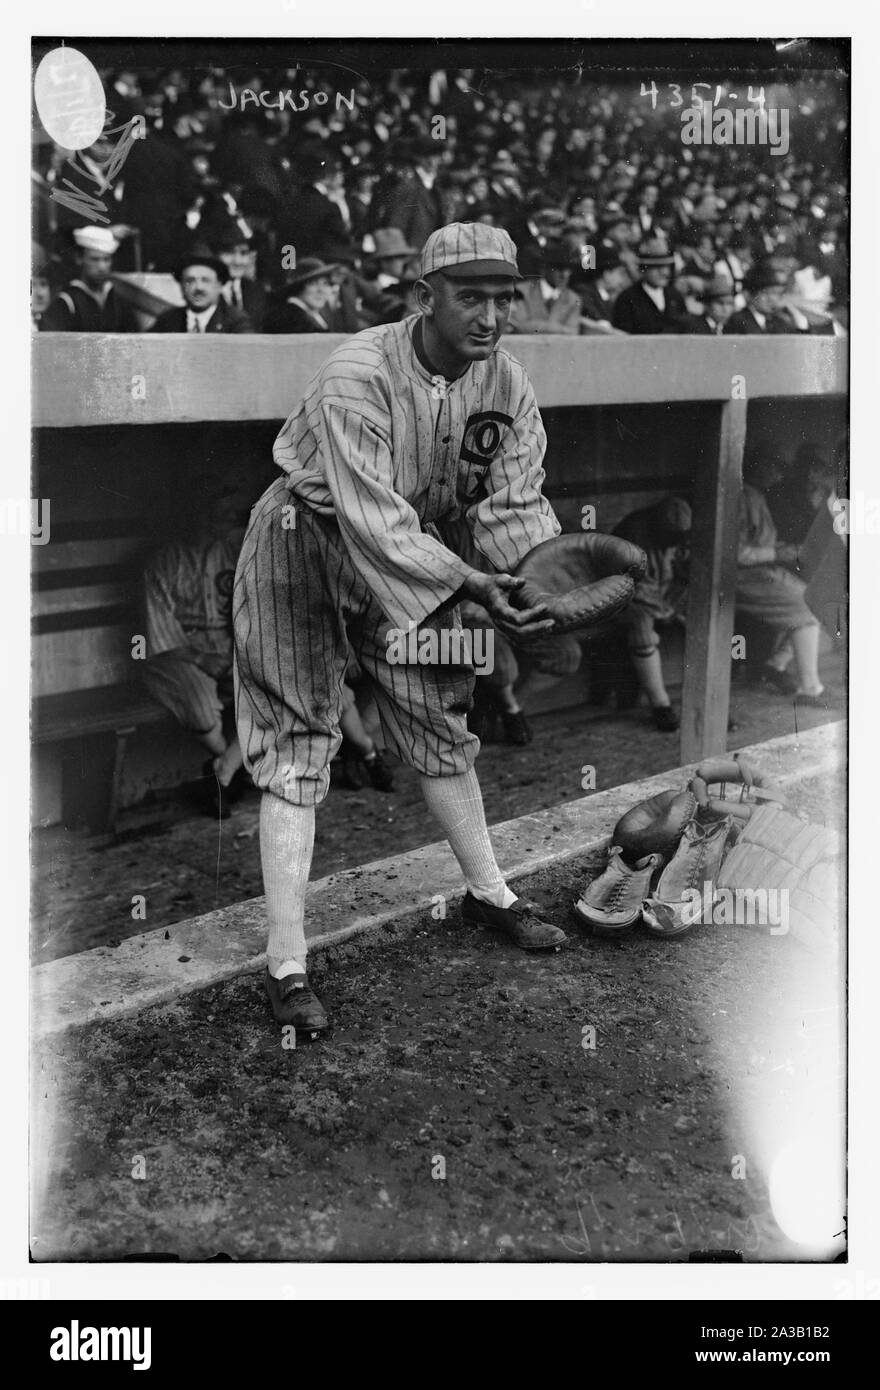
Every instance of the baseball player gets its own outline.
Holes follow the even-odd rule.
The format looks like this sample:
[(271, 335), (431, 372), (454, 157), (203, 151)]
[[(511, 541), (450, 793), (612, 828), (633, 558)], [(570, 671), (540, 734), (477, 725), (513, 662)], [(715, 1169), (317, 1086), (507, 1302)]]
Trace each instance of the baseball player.
[(152, 696), (169, 710), (183, 727), (194, 734), (211, 756), (205, 773), (213, 772), (217, 786), (210, 803), (212, 809), (228, 816), (228, 791), (242, 763), (237, 736), (227, 740), (223, 729), (224, 709), (231, 702), (233, 651), (231, 628), (232, 585), (248, 507), (244, 489), (234, 482), (210, 478), (204, 493), (190, 498), (193, 519), (192, 536), (166, 544), (147, 564), (143, 578), (143, 599), (148, 656), (140, 675)]
[[(498, 930), (524, 950), (557, 946), (566, 936), (508, 888), (493, 854), (474, 766), (479, 740), (466, 728), (475, 675), (471, 665), (396, 665), (387, 659), (392, 632), (460, 628), (457, 601), (469, 597), (483, 606), (503, 635), (525, 637), (553, 629), (543, 603), (517, 602), (522, 581), (509, 573), (534, 546), (560, 533), (559, 523), (541, 491), (546, 438), (532, 388), (521, 365), (499, 346), (519, 276), (514, 243), (504, 230), (483, 224), (453, 223), (433, 232), (422, 249), (415, 316), (360, 332), (329, 355), (275, 441), (274, 458), (284, 472), (254, 507), (236, 572), (233, 602), (237, 722), (244, 762), (261, 792), (260, 847), (269, 929), (266, 987), (276, 1020), (315, 1034), (328, 1027), (327, 1015), (308, 983), (303, 916), (314, 837), (314, 809), (327, 793), (329, 761), (339, 745), (343, 679), (350, 651), (372, 684), (386, 743), (418, 774), (426, 803), (447, 836), (466, 883), (463, 918)], [(464, 525), (493, 572), (480, 572), (455, 553), (455, 534)]]

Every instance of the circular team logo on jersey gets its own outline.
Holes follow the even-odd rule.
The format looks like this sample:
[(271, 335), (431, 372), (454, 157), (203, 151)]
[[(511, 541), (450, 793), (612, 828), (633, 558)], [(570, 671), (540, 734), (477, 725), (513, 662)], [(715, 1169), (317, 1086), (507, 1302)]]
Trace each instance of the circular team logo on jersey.
[(471, 464), (487, 466), (495, 456), (500, 445), (504, 428), (513, 424), (513, 417), (497, 411), (477, 412), (467, 418), (460, 451), (460, 458)]

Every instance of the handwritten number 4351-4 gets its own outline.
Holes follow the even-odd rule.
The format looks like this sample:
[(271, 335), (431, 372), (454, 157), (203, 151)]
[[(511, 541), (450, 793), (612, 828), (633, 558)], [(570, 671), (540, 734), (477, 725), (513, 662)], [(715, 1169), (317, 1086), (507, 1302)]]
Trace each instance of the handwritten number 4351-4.
[[(692, 106), (700, 108), (709, 100), (701, 95), (698, 89), (703, 88), (711, 93), (713, 83), (697, 82), (691, 86), (690, 101)], [(684, 101), (680, 84), (668, 83), (666, 88), (674, 94), (669, 99), (669, 104), (674, 108), (682, 106)], [(652, 110), (656, 110), (658, 93), (657, 84), (652, 80), (649, 88), (641, 82), (640, 96), (650, 96), (652, 101)], [(748, 88), (747, 101), (763, 108), (765, 104), (765, 93), (762, 85), (755, 94), (750, 84)], [(717, 106), (724, 95), (728, 95), (723, 85), (715, 85), (715, 93), (710, 105)], [(737, 93), (730, 93), (731, 100), (736, 97)]]

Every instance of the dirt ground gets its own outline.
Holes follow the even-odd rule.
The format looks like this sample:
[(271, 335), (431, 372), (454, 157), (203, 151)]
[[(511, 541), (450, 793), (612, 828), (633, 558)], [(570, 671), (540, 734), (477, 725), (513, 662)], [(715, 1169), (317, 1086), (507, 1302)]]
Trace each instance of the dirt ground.
[[(56, 1035), (34, 1047), (31, 1140), (33, 1160), (32, 1253), (34, 1260), (455, 1261), (682, 1261), (727, 1253), (750, 1262), (807, 1258), (776, 1223), (767, 1184), (774, 1153), (804, 1134), (804, 1106), (810, 1104), (808, 1135), (841, 1134), (842, 990), (836, 977), (788, 938), (738, 926), (706, 926), (679, 942), (658, 941), (643, 932), (614, 941), (588, 936), (568, 920), (569, 907), (598, 861), (584, 856), (521, 880), (521, 889), (569, 927), (569, 942), (558, 952), (530, 957), (459, 921), (458, 909), (436, 922), (428, 912), (316, 955), (311, 976), (335, 1023), (327, 1038), (290, 1048), (272, 1020), (259, 975), (245, 976), (129, 1018)], [(491, 821), (580, 794), (571, 781), (589, 746), (596, 764), (613, 755), (622, 779), (669, 765), (671, 743), (646, 728), (638, 740), (615, 719), (580, 720), (548, 715), (530, 749), (488, 748), (481, 759)], [(341, 794), (320, 819), (320, 873), (354, 861), (420, 842), (410, 786), (402, 777), (400, 795)], [(742, 744), (789, 731), (772, 697), (749, 695), (749, 719), (732, 741)], [(794, 805), (814, 819), (843, 816), (844, 770), (833, 784), (804, 787)], [(223, 892), (257, 891), (254, 838), (229, 851)], [(138, 865), (148, 845), (162, 844), (147, 872), (171, 860), (165, 836), (116, 848)], [(204, 851), (190, 821), (174, 829), (188, 855)], [(252, 808), (223, 829), (233, 840)], [(187, 911), (206, 908), (197, 882)]]
[[(186, 794), (163, 805), (159, 830), (130, 835), (109, 846), (59, 827), (33, 832), (32, 961), (37, 964), (188, 918), (262, 893), (258, 833), (258, 797), (252, 790), (222, 825), (194, 809)], [(491, 743), (481, 750), (477, 765), (490, 825), (582, 796), (581, 769), (586, 763), (596, 766), (597, 790), (660, 772), (678, 763), (678, 736), (656, 732), (645, 711), (614, 714), (587, 705), (534, 717), (535, 742), (523, 748)], [(333, 790), (318, 811), (312, 877), (317, 878), (392, 854), (405, 852), (440, 838), (440, 830), (428, 817), (413, 773), (397, 765), (395, 792)], [(795, 731), (792, 702), (768, 691), (737, 683), (732, 691), (732, 713), (738, 727), (728, 737), (732, 749)], [(843, 716), (846, 701), (839, 659), (828, 657), (821, 669), (832, 706), (831, 710), (804, 710), (798, 715), (802, 729)], [(131, 898), (136, 893), (146, 897), (146, 919), (131, 919)]]
[[(805, 1046), (804, 1021), (814, 1014), (836, 1016), (838, 997), (796, 943), (743, 927), (703, 927), (680, 943), (657, 941), (642, 932), (615, 942), (583, 935), (575, 925), (560, 952), (529, 957), (460, 922), (456, 908), (444, 922), (422, 913), (414, 926), (358, 939), (317, 956), (312, 977), (336, 1023), (329, 1038), (287, 1050), (255, 974), (130, 1018), (69, 1033), (38, 1046), (34, 1060), (32, 1254), (35, 1259), (336, 1260), (684, 1261), (703, 1252), (735, 1251), (747, 1262), (804, 1258), (778, 1228), (769, 1205), (760, 1115), (793, 1113), (816, 1077), (817, 1051)], [(583, 860), (531, 876), (522, 886), (561, 922), (595, 861)]]

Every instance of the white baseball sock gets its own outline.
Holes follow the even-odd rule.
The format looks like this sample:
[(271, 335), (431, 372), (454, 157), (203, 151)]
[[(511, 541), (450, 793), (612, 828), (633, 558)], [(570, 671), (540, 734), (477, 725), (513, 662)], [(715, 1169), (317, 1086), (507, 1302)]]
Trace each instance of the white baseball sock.
[(293, 804), (265, 791), (261, 799), (260, 818), (260, 852), (269, 928), (267, 959), (269, 971), (276, 978), (305, 971), (307, 948), (304, 930), (304, 904), (314, 844), (315, 822), (314, 807)]
[(507, 886), (494, 856), (486, 824), (482, 796), (476, 772), (471, 768), (467, 773), (449, 777), (431, 777), (421, 774), (419, 779), (426, 805), (441, 826), (457, 859), (470, 892), (476, 897), (496, 907), (507, 908), (516, 900), (516, 895)]

